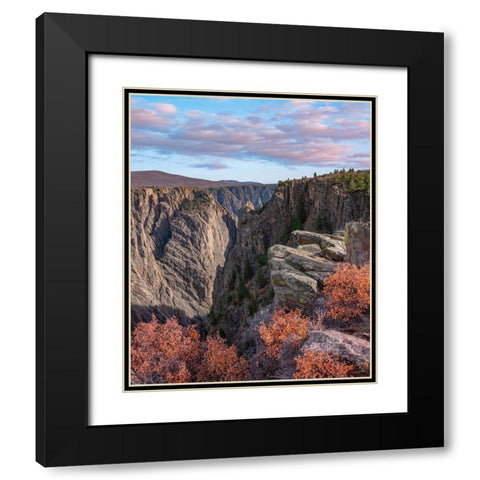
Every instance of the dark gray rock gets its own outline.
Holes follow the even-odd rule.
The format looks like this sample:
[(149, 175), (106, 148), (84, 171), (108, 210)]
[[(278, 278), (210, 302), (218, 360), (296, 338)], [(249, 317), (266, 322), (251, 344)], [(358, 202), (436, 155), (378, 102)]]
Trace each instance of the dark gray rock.
[(370, 261), (370, 224), (366, 222), (348, 222), (345, 228), (345, 238), (346, 252), (345, 261), (356, 265), (361, 266)]
[(137, 307), (153, 308), (157, 311), (177, 311), (188, 317), (205, 316), (210, 310), (213, 300), (213, 288), (218, 269), (222, 268), (236, 235), (236, 227), (234, 219), (214, 198), (207, 190), (194, 187), (157, 187), (131, 189), (131, 304)]

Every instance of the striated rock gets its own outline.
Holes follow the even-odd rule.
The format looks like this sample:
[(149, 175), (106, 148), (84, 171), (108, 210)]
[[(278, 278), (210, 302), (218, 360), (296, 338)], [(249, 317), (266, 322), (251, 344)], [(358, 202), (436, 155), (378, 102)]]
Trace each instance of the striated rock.
[(310, 337), (302, 349), (303, 351), (310, 350), (325, 352), (331, 355), (345, 360), (354, 365), (360, 369), (365, 369), (365, 366), (369, 364), (370, 358), (370, 342), (365, 339), (335, 330), (319, 330), (310, 334)]
[(336, 262), (323, 257), (321, 248), (316, 244), (296, 248), (280, 245), (275, 245), (270, 248), (268, 254), (268, 261), (271, 271), (270, 280), (275, 293), (275, 302), (279, 304), (294, 307), (301, 307), (318, 295), (318, 291), (322, 288), (324, 279), (336, 269)]
[(317, 255), (321, 256), (322, 250), (320, 246), (316, 244), (308, 244), (304, 245), (300, 245), (297, 247), (299, 250), (303, 250), (307, 252), (313, 253)]
[(346, 253), (345, 248), (344, 238), (342, 237), (329, 234), (323, 234), (306, 231), (295, 230), (290, 235), (288, 245), (298, 247), (302, 247), (314, 245), (318, 245), (321, 250), (321, 256), (334, 261), (343, 261)]
[(192, 187), (208, 189), (212, 194), (220, 205), (227, 209), (232, 215), (237, 217), (242, 207), (248, 202), (252, 202), (254, 210), (262, 207), (270, 198), (277, 185), (255, 183), (257, 182), (239, 182), (231, 180), (214, 181), (189, 177), (158, 171), (133, 171), (131, 174), (131, 188), (137, 188), (142, 187), (146, 188), (159, 187)]
[(206, 315), (210, 310), (213, 300), (213, 290), (217, 271), (222, 268), (236, 235), (235, 221), (207, 190), (193, 187), (177, 187), (173, 188), (158, 187), (154, 188), (137, 188), (131, 190), (131, 304), (134, 310), (147, 309), (161, 315), (176, 311), (181, 317), (192, 318)]
[(280, 270), (272, 271), (271, 276), (271, 283), (274, 288), (276, 300), (279, 304), (293, 306), (303, 305), (307, 303), (309, 299), (313, 298), (317, 293), (317, 289), (318, 281), (307, 275), (298, 272), (294, 270), (286, 270)]
[(362, 266), (370, 260), (370, 224), (366, 222), (348, 222), (345, 228), (345, 238), (346, 252), (345, 261), (354, 264), (358, 266)]
[(209, 189), (216, 199), (218, 203), (228, 210), (232, 215), (239, 216), (241, 210), (247, 203), (251, 205), (251, 210), (259, 210), (270, 199), (276, 187), (275, 185), (251, 184), (243, 184), (245, 185), (229, 186), (225, 186)]

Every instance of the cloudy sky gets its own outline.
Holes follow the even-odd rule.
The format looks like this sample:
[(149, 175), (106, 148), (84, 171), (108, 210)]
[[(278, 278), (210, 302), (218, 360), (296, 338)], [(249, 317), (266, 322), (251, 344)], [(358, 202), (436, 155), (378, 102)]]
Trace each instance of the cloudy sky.
[(289, 178), (311, 177), (314, 172), (320, 174), (343, 168), (365, 169), (370, 167), (370, 102), (363, 102), (281, 99), (267, 99), (193, 96), (149, 95), (131, 94), (131, 170), (160, 170), (170, 173), (212, 180), (232, 180), (272, 183)]

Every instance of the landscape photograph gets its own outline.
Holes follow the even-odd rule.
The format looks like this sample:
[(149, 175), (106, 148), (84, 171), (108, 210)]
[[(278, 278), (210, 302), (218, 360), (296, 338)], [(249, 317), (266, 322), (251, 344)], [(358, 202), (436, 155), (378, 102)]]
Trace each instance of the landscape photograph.
[(125, 241), (126, 247), (125, 390), (143, 390), (169, 388), (222, 387), (310, 383), (375, 382), (375, 97), (361, 97), (165, 91), (125, 89)]

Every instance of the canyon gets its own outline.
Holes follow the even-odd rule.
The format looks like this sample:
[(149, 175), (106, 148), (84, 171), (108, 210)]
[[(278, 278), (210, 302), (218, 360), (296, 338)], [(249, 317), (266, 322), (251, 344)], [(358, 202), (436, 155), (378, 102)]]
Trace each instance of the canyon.
[[(370, 259), (370, 198), (368, 188), (352, 188), (336, 174), (280, 182), (276, 185), (265, 185), (252, 182), (209, 182), (202, 184), (199, 180), (156, 172), (160, 175), (132, 176), (131, 203), (130, 228), (130, 274), (132, 325), (141, 320), (148, 321), (153, 312), (160, 322), (173, 315), (185, 324), (195, 323), (205, 330), (218, 332), (242, 351), (249, 347), (248, 332), (256, 312), (272, 305), (283, 305), (301, 309), (321, 291), (323, 279), (335, 269), (336, 264), (346, 258), (359, 265)], [(158, 185), (142, 185), (150, 182)]]

